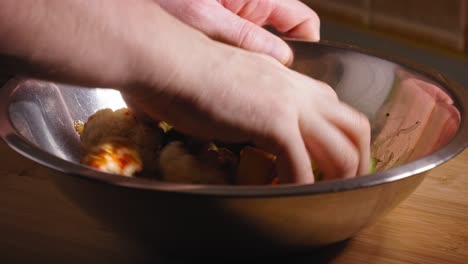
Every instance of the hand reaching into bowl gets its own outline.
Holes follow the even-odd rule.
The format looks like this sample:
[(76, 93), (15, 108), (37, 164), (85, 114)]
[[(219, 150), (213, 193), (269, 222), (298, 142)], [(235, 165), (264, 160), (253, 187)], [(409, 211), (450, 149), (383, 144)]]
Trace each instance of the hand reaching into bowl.
[[(131, 104), (153, 118), (167, 121), (183, 132), (207, 139), (238, 142), (251, 141), (278, 156), (278, 172), (282, 182), (309, 183), (314, 181), (310, 158), (315, 161), (328, 179), (350, 177), (367, 173), (370, 156), (370, 130), (368, 120), (361, 114), (339, 100), (333, 90), (325, 84), (312, 79), (291, 70), (269, 56), (244, 50), (215, 41), (165, 12), (155, 1), (135, 1), (130, 4), (123, 0), (106, 1), (50, 0), (45, 3), (34, 0), (5, 0), (0, 3), (0, 51), (2, 57), (0, 64), (4, 64), (17, 73), (50, 80), (94, 87), (114, 87), (122, 92)], [(279, 31), (288, 31), (294, 36), (300, 36), (302, 22), (315, 19), (313, 11), (301, 18), (299, 24), (294, 22), (284, 24), (294, 25), (288, 30), (282, 30), (280, 20), (291, 21), (292, 14), (285, 11), (277, 17), (270, 16), (264, 21), (278, 27)], [(248, 49), (275, 56), (272, 47), (257, 45), (252, 29), (246, 29), (245, 41), (236, 42), (235, 38), (222, 40)], [(292, 1), (280, 4), (291, 8), (299, 3)], [(228, 1), (223, 1), (228, 8), (237, 9)], [(233, 28), (235, 33), (236, 21), (227, 19)], [(290, 60), (276, 56), (284, 64)], [(263, 3), (268, 1), (240, 1)]]

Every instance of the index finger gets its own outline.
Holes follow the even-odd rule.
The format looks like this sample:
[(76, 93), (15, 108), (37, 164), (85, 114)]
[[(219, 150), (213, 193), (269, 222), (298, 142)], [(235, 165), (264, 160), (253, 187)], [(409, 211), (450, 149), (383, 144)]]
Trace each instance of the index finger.
[(297, 0), (259, 0), (255, 1), (243, 0), (238, 1), (226, 0), (218, 0), (224, 7), (243, 18), (261, 26), (268, 25), (272, 26), (276, 30), (290, 37), (306, 40), (317, 41), (320, 39), (320, 21), (318, 15), (310, 8), (305, 4)]
[(280, 32), (285, 34), (290, 37), (297, 38), (305, 40), (316, 41), (320, 40), (320, 20), (317, 14), (305, 4), (297, 0), (285, 0), (281, 1), (274, 1), (275, 5), (266, 22)]

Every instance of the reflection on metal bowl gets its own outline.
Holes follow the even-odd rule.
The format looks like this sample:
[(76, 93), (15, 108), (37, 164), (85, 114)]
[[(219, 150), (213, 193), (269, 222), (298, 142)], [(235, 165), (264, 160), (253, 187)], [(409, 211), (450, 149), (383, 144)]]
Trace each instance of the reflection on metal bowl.
[(377, 161), (377, 173), (352, 179), (321, 182), (311, 185), (239, 186), (216, 186), (176, 184), (141, 178), (126, 178), (95, 171), (79, 164), (80, 154), (79, 139), (74, 129), (74, 121), (85, 119), (97, 110), (106, 107), (115, 109), (125, 105), (115, 90), (101, 88), (89, 89), (35, 80), (14, 78), (0, 89), (0, 136), (9, 146), (25, 156), (47, 167), (63, 192), (91, 215), (132, 239), (148, 242), (155, 251), (202, 254), (241, 253), (253, 254), (316, 247), (347, 239), (379, 219), (410, 195), (423, 179), (426, 172), (452, 158), (466, 148), (468, 141), (468, 96), (465, 90), (452, 83), (436, 72), (401, 60), (339, 44), (288, 41), (295, 53), (294, 69), (330, 84), (344, 101), (368, 115), (372, 125), (372, 152)]

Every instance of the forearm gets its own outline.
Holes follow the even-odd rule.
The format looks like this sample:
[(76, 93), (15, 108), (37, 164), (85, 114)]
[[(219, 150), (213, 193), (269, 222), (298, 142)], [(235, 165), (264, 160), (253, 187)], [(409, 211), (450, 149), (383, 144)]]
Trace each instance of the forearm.
[(192, 55), (191, 49), (203, 42), (204, 37), (182, 24), (159, 8), (153, 1), (99, 0), (88, 1), (78, 0), (1, 0), (0, 5), (0, 63), (15, 73), (30, 75), (35, 77), (69, 82), (82, 85), (117, 87), (131, 86), (140, 82), (151, 81), (156, 86), (163, 86), (186, 60)]

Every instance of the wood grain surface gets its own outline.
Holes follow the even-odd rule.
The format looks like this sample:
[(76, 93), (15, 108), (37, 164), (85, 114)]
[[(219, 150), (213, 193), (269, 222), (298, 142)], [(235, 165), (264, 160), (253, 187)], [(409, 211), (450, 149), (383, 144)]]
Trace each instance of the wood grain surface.
[[(37, 263), (41, 262), (94, 263), (188, 263), (178, 256), (164, 258), (152, 252), (145, 251), (141, 241), (130, 241), (104, 223), (100, 223), (82, 211), (54, 183), (46, 169), (14, 152), (1, 141), (0, 151), (0, 263)], [(468, 149), (454, 159), (431, 171), (418, 189), (403, 203), (375, 225), (365, 230), (350, 240), (321, 249), (285, 257), (285, 263), (435, 263), (468, 263)]]

